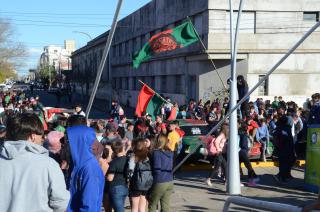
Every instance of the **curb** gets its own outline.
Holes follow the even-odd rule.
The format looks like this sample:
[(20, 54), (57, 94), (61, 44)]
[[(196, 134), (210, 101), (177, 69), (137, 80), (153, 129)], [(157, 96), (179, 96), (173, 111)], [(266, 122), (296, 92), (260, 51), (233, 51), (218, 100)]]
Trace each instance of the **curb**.
[[(184, 171), (189, 171), (206, 170), (210, 170), (212, 169), (212, 165), (208, 164), (189, 164), (182, 166), (181, 170)], [(251, 162), (252, 167), (277, 167), (280, 165), (278, 164), (280, 163), (271, 161), (269, 162), (262, 162), (259, 161), (255, 162)], [(297, 160), (295, 164), (295, 166), (300, 167), (304, 167), (306, 162), (304, 161), (306, 160)], [(241, 163), (241, 168), (245, 168), (245, 167), (244, 163)]]

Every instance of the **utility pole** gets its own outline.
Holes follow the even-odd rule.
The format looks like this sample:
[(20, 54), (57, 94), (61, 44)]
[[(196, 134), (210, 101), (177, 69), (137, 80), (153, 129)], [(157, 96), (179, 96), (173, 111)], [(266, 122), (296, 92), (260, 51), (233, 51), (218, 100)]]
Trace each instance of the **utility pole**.
[[(239, 153), (238, 134), (237, 113), (237, 109), (231, 113), (229, 123), (230, 130), (229, 131), (228, 159), (228, 179), (227, 190), (230, 195), (237, 195), (241, 194), (240, 178), (239, 167)], [(231, 85), (230, 99), (230, 109), (234, 108), (237, 104), (237, 68), (237, 38), (242, 10), (243, 1), (240, 0), (236, 29), (234, 33), (233, 24), (233, 9), (232, 0), (229, 0), (230, 14), (230, 43), (231, 65), (231, 80), (230, 87)]]
[(104, 67), (106, 62), (107, 56), (108, 56), (112, 41), (115, 31), (117, 25), (118, 19), (119, 14), (123, 0), (118, 0), (118, 2), (112, 25), (110, 30), (109, 31), (108, 39), (105, 47), (101, 61), (99, 67), (93, 89), (89, 101), (86, 111), (86, 118), (88, 119), (91, 109), (93, 103), (99, 84)]

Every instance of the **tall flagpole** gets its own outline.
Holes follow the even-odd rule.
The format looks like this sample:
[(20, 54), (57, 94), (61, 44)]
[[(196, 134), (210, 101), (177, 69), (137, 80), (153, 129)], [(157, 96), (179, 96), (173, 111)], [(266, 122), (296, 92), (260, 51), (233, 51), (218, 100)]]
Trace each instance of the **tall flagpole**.
[[(229, 194), (233, 195), (237, 195), (241, 194), (240, 178), (239, 167), (239, 153), (238, 134), (237, 113), (237, 109), (231, 113), (229, 123), (230, 131), (229, 129), (228, 156), (228, 169), (227, 190)], [(235, 107), (237, 103), (237, 68), (237, 50), (238, 34), (243, 2), (244, 1), (240, 0), (236, 27), (236, 31), (234, 33), (233, 26), (233, 13), (232, 0), (229, 0), (230, 8), (230, 33), (231, 67), (231, 81), (230, 86), (231, 84), (230, 101), (230, 109)]]
[(95, 82), (86, 111), (86, 118), (88, 119), (92, 106), (94, 100), (99, 84), (101, 77), (106, 61), (112, 42), (112, 41), (115, 31), (116, 28), (119, 15), (119, 14), (123, 0), (118, 0), (118, 2), (112, 25), (110, 30), (109, 33), (108, 38), (103, 54), (102, 58), (100, 62), (99, 68), (97, 74)]

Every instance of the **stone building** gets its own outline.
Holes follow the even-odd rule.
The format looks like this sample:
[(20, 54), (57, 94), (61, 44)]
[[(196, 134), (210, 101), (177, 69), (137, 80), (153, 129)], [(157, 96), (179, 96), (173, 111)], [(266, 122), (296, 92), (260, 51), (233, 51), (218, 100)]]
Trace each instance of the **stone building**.
[[(153, 0), (138, 10), (119, 21), (97, 96), (99, 98), (110, 100), (117, 99), (124, 104), (135, 107), (140, 86), (139, 80), (143, 81), (160, 93), (169, 97), (180, 104), (184, 104), (189, 98), (200, 99), (212, 99), (217, 95), (216, 91), (221, 91), (230, 75), (230, 64), (229, 11), (228, 1), (222, 0)], [(248, 82), (249, 87), (253, 87), (258, 81), (299, 39), (305, 32), (319, 20), (320, 0), (270, 0), (266, 1), (252, 0), (247, 0), (244, 5), (240, 28), (238, 51), (238, 74), (244, 75)], [(251, 97), (263, 96), (267, 98), (282, 95), (286, 101), (291, 99), (301, 102), (315, 92), (319, 91), (317, 84), (320, 80), (320, 39), (319, 30), (309, 37), (294, 54), (287, 59)], [(140, 50), (150, 37), (164, 30), (177, 26), (186, 21), (188, 16), (191, 19), (207, 50), (202, 49), (200, 42), (185, 48), (170, 52), (156, 55), (135, 70), (132, 65), (132, 56), (133, 52)], [(107, 38), (108, 31), (91, 41), (85, 46), (74, 52), (72, 56), (73, 66), (73, 73), (79, 78), (79, 85), (85, 85), (82, 89), (90, 93)], [(234, 1), (234, 9), (238, 8), (239, 1)], [(216, 70), (209, 59), (213, 59)], [(223, 82), (218, 78), (217, 71), (221, 77)]]
[(56, 72), (62, 72), (65, 70), (70, 70), (72, 66), (71, 61), (71, 55), (75, 50), (75, 41), (73, 40), (65, 40), (64, 42), (64, 46), (63, 48), (59, 46), (54, 45), (50, 45), (46, 46), (43, 48), (43, 52), (40, 57), (38, 71), (42, 68), (46, 67), (47, 66), (54, 66)]

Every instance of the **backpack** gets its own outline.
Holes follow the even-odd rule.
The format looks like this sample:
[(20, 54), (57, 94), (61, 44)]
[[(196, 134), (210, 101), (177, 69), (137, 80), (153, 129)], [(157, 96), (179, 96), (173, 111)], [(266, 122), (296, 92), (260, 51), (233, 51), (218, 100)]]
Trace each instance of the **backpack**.
[(153, 178), (151, 166), (149, 159), (144, 161), (137, 162), (135, 168), (133, 175), (131, 179), (131, 185), (133, 190), (142, 191), (147, 191), (152, 187), (153, 183)]
[(211, 141), (207, 143), (207, 147), (208, 155), (209, 155), (213, 156), (217, 154), (218, 152), (215, 145), (216, 138), (214, 136), (213, 139)]

